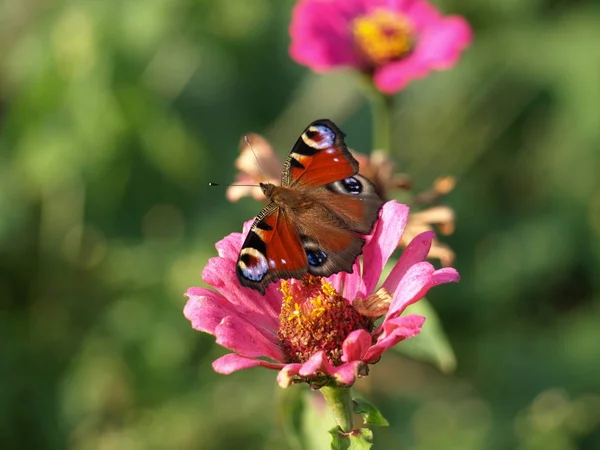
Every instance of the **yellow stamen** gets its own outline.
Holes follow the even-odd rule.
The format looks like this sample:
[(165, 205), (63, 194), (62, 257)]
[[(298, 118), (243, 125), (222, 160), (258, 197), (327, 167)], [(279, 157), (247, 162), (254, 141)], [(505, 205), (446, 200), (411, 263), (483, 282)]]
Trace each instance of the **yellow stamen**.
[(355, 41), (359, 49), (369, 61), (375, 66), (382, 65), (390, 61), (400, 59), (412, 50), (414, 42), (412, 28), (410, 24), (403, 16), (387, 10), (377, 10), (369, 15), (357, 17), (352, 24), (352, 30)]
[(299, 326), (300, 324), (301, 326), (302, 319), (301, 315), (302, 313), (300, 309), (300, 306), (297, 302), (294, 306), (294, 310), (290, 313), (287, 319), (289, 321), (297, 320)]
[(328, 282), (323, 278), (322, 281), (322, 289), (323, 293), (327, 296), (333, 296), (337, 294), (337, 293), (334, 287)]
[(310, 300), (311, 305), (312, 303), (313, 308), (311, 312), (310, 311), (311, 319), (320, 317), (324, 314), (325, 310), (325, 306), (323, 301), (323, 297), (321, 295), (317, 295), (319, 296), (315, 299)]
[(371, 330), (373, 323), (370, 317), (363, 316), (342, 296), (336, 291), (332, 285), (319, 277), (305, 276), (300, 283), (283, 281), (280, 288), (283, 295), (280, 316), (280, 327), (278, 331), (278, 336), (287, 356), (290, 362), (305, 362), (318, 351), (324, 351), (329, 361), (337, 365), (342, 363), (342, 345), (348, 334), (357, 329)]

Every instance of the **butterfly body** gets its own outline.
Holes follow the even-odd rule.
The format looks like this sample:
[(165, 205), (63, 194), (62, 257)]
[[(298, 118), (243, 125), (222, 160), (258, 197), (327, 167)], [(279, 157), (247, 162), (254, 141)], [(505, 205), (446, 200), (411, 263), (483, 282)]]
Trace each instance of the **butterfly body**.
[(310, 193), (308, 190), (287, 188), (287, 187), (278, 186), (268, 183), (260, 183), (260, 187), (265, 195), (270, 201), (283, 208), (287, 208), (291, 210), (296, 210), (304, 208), (309, 208), (315, 203), (310, 197)]
[(308, 273), (318, 276), (327, 276), (342, 271), (351, 272), (356, 257), (361, 254), (365, 239), (361, 236), (370, 233), (383, 201), (378, 197), (372, 184), (358, 173), (358, 164), (345, 146), (343, 133), (330, 120), (318, 120), (309, 125), (295, 144), (284, 166), (281, 187), (268, 183), (260, 183), (261, 189), (270, 202), (257, 216), (241, 249), (236, 268), (241, 284), (264, 293), (268, 284), (279, 279), (299, 278)]

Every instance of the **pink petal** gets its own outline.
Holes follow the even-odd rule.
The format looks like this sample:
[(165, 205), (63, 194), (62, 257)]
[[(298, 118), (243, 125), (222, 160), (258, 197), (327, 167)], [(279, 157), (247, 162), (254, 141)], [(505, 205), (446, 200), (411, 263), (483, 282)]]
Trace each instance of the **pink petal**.
[(414, 0), (409, 4), (404, 12), (405, 16), (409, 19), (414, 28), (415, 32), (419, 35), (425, 29), (436, 24), (439, 20), (441, 16), (440, 12), (432, 5), (426, 1)]
[(415, 264), (425, 260), (430, 250), (432, 241), (436, 235), (431, 231), (426, 231), (415, 237), (407, 246), (382, 286), (390, 292), (395, 292), (399, 282), (404, 276), (409, 268)]
[(363, 248), (363, 274), (364, 290), (358, 293), (363, 297), (372, 292), (377, 284), (383, 269), (387, 261), (396, 248), (400, 240), (408, 219), (409, 209), (407, 205), (400, 204), (394, 200), (384, 204), (380, 213), (380, 218), (378, 221), (371, 239)]
[(293, 364), (288, 364), (283, 367), (280, 371), (277, 376), (277, 382), (281, 388), (285, 388), (289, 387), (292, 383), (295, 376), (297, 376), (303, 364), (295, 363), (291, 363)]
[(235, 309), (231, 307), (230, 303), (221, 295), (208, 289), (191, 287), (186, 294), (189, 298), (184, 308), (184, 315), (191, 323), (193, 328), (199, 331), (209, 333), (214, 335), (214, 331), (224, 317), (235, 313)]
[(428, 74), (430, 70), (426, 65), (423, 65), (413, 54), (400, 61), (390, 63), (376, 69), (373, 78), (374, 83), (379, 90), (386, 94), (393, 94), (405, 88), (410, 81), (421, 78)]
[(341, 293), (344, 285), (344, 280), (343, 280), (345, 273), (346, 272), (340, 272), (335, 274), (334, 274), (327, 278), (327, 281), (331, 283), (332, 287), (339, 293)]
[(237, 316), (256, 329), (267, 339), (277, 344), (278, 340), (273, 330), (278, 330), (279, 323), (274, 324), (263, 314), (255, 313), (233, 305), (224, 297), (218, 293), (204, 288), (198, 288), (192, 287), (185, 293), (189, 298), (184, 309), (184, 314), (186, 318), (192, 322), (192, 327), (197, 330), (215, 335), (215, 330), (225, 316)]
[(261, 360), (244, 357), (234, 353), (232, 353), (219, 358), (212, 363), (212, 367), (217, 373), (226, 374), (230, 374), (236, 371), (250, 368), (260, 366), (273, 369), (279, 369), (284, 365)]
[(467, 21), (463, 18), (459, 16), (450, 16), (439, 20), (436, 25), (427, 28), (420, 37), (420, 41), (417, 48), (415, 56), (421, 61), (425, 63), (433, 69), (441, 70), (450, 68), (456, 63), (462, 51), (471, 44), (473, 38), (471, 29)]
[(386, 320), (397, 316), (403, 312), (407, 306), (421, 299), (426, 293), (431, 285), (431, 279), (435, 268), (428, 262), (421, 262), (412, 266), (406, 273), (398, 285), (393, 297), (390, 307), (386, 316)]
[(374, 82), (378, 89), (385, 93), (390, 94), (397, 92), (402, 89), (412, 80), (424, 77), (432, 70), (445, 70), (456, 64), (461, 53), (472, 41), (472, 31), (466, 20), (457, 16), (450, 17), (441, 19), (422, 30), (417, 46), (411, 55), (402, 60), (390, 63), (381, 67), (375, 71)]
[(460, 276), (456, 269), (450, 267), (446, 267), (438, 270), (434, 272), (432, 279), (432, 286), (435, 285), (443, 284), (452, 282), (456, 282), (460, 281)]
[(297, 374), (303, 377), (308, 377), (316, 375), (318, 373), (324, 373), (334, 377), (339, 384), (345, 385), (349, 385), (353, 384), (356, 378), (359, 368), (363, 365), (363, 361), (353, 361), (337, 367), (333, 366), (326, 357), (324, 351), (320, 351), (316, 353), (306, 362), (299, 368)]
[(314, 375), (318, 372), (326, 373), (331, 376), (341, 385), (352, 385), (354, 382), (360, 369), (363, 365), (363, 361), (355, 361), (336, 367), (332, 366), (324, 357), (324, 355), (319, 352), (312, 357), (307, 363), (303, 364), (294, 363), (285, 365), (280, 371), (277, 377), (277, 381), (280, 387), (285, 388), (291, 385), (295, 376), (308, 377)]
[(394, 346), (401, 341), (405, 339), (410, 338), (420, 333), (421, 328), (426, 318), (418, 315), (408, 315), (384, 321), (383, 327), (384, 332), (378, 340), (376, 344), (372, 346), (364, 357), (365, 362), (372, 363), (378, 360), (384, 351)]
[(358, 257), (353, 265), (353, 269), (352, 273), (344, 272), (340, 272), (331, 276), (328, 279), (337, 292), (342, 293), (345, 298), (349, 300), (352, 300), (357, 297), (359, 291), (364, 291), (364, 283), (361, 276), (361, 269)]
[(235, 232), (230, 234), (215, 244), (219, 257), (224, 258), (231, 261), (237, 261), (238, 256), (241, 248), (243, 237), (241, 233)]
[(277, 315), (277, 323), (279, 323), (279, 314), (281, 309), (282, 301), (282, 294), (280, 290), (280, 287), (283, 280), (280, 280), (275, 282), (270, 283), (266, 289), (263, 297), (268, 305), (271, 305), (273, 313)]
[(294, 8), (290, 28), (291, 43), (289, 52), (292, 58), (299, 63), (306, 65), (316, 71), (325, 71), (340, 65), (358, 66), (359, 62), (353, 47), (352, 37), (350, 33), (350, 20), (358, 14), (356, 2), (343, 2), (315, 0), (300, 0)]
[(457, 271), (453, 268), (445, 268), (435, 271), (432, 265), (427, 262), (422, 262), (414, 265), (410, 268), (400, 282), (395, 292), (388, 312), (385, 319), (392, 318), (400, 314), (410, 305), (423, 298), (431, 287), (450, 282), (458, 282), (460, 277)]
[(339, 385), (351, 386), (355, 382), (360, 370), (365, 364), (363, 361), (358, 360), (349, 362), (336, 367), (331, 367), (329, 374), (334, 378)]
[(372, 343), (372, 335), (365, 330), (361, 329), (352, 332), (347, 336), (343, 343), (342, 348), (343, 350), (342, 361), (346, 362), (357, 361), (361, 361)]
[(305, 377), (314, 375), (318, 372), (321, 372), (329, 374), (332, 367), (331, 363), (327, 359), (324, 351), (319, 351), (311, 356), (309, 360), (304, 363), (298, 372), (299, 375)]
[(279, 322), (278, 317), (281, 305), (281, 296), (278, 301), (271, 296), (263, 296), (258, 292), (252, 289), (241, 286), (237, 277), (235, 268), (237, 257), (236, 260), (231, 260), (220, 257), (214, 257), (209, 260), (203, 271), (202, 275), (204, 282), (208, 284), (220, 292), (230, 302), (246, 314), (251, 312), (256, 316), (260, 316), (267, 327), (273, 329), (277, 329)]
[(420, 330), (426, 319), (424, 316), (413, 314), (403, 316), (385, 321), (382, 325), (382, 334), (378, 337), (377, 342), (381, 342), (394, 334), (402, 333), (405, 338), (409, 338), (419, 333)]
[(222, 319), (221, 323), (215, 329), (216, 342), (221, 345), (238, 353), (242, 356), (251, 357), (256, 357), (265, 356), (277, 361), (282, 361), (285, 357), (281, 349), (276, 343), (276, 337), (274, 334), (272, 339), (268, 339), (258, 330), (240, 317), (233, 316), (229, 316)]

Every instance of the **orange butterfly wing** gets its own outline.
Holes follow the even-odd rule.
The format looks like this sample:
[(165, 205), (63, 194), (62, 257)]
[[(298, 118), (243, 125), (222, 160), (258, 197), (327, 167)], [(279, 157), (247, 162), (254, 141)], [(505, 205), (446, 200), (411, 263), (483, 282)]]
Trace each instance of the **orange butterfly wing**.
[(255, 220), (247, 237), (242, 247), (236, 268), (238, 277), (242, 285), (253, 288), (264, 294), (266, 288), (270, 283), (282, 278), (298, 278), (306, 273), (308, 261), (299, 235), (283, 209), (271, 202), (267, 207), (264, 208)]
[(359, 167), (358, 163), (350, 153), (344, 142), (344, 134), (332, 121), (321, 119), (310, 124), (298, 139), (285, 163), (282, 176), (282, 186), (320, 187), (350, 177), (358, 172)]

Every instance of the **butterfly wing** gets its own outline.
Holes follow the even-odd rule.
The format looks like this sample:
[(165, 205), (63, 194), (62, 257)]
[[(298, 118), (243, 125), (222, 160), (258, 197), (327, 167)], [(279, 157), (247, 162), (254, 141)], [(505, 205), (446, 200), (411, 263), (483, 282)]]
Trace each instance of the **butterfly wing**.
[(268, 284), (279, 279), (299, 278), (308, 272), (317, 276), (327, 276), (342, 271), (352, 272), (353, 265), (365, 242), (361, 235), (370, 233), (383, 201), (378, 196), (372, 184), (358, 173), (358, 163), (350, 153), (344, 142), (344, 134), (330, 120), (317, 120), (309, 125), (295, 144), (284, 166), (281, 188), (266, 184), (260, 187), (273, 202), (263, 209), (253, 224), (240, 253), (237, 264), (237, 274), (241, 284), (264, 293)]
[[(377, 212), (383, 203), (370, 181), (358, 174), (359, 164), (346, 147), (344, 140), (344, 134), (331, 120), (321, 119), (313, 122), (306, 128), (294, 146), (284, 166), (282, 178), (282, 186), (297, 187), (312, 193), (321, 191), (320, 186), (328, 189), (317, 195), (317, 200), (327, 206), (329, 210), (342, 218), (347, 228), (365, 234), (369, 233), (377, 217)], [(325, 195), (330, 192), (338, 195)]]
[(357, 173), (359, 168), (358, 163), (348, 150), (344, 141), (344, 134), (332, 121), (325, 119), (321, 119), (313, 122), (306, 128), (294, 146), (284, 165), (282, 177), (282, 186), (319, 187), (347, 178)]
[[(333, 216), (320, 214), (314, 210), (299, 215), (296, 220), (299, 229), (303, 229), (307, 225), (301, 237), (302, 245), (307, 257), (307, 272), (313, 275), (326, 277), (342, 271), (352, 272), (355, 260), (361, 253), (365, 240), (354, 232), (341, 226), (340, 222)], [(315, 218), (320, 219), (315, 222)]]
[(312, 208), (299, 211), (295, 220), (302, 244), (307, 255), (308, 266), (306, 271), (317, 276), (327, 276), (341, 271), (350, 272), (356, 259), (362, 252), (365, 241), (362, 235), (370, 234), (383, 202), (378, 196), (374, 187), (367, 179), (357, 174), (353, 176), (312, 191), (310, 195), (314, 203)]
[(352, 176), (328, 185), (323, 189), (318, 189), (312, 193), (319, 203), (325, 205), (330, 212), (335, 215), (343, 222), (345, 227), (353, 231), (363, 234), (370, 234), (374, 224), (378, 217), (378, 212), (384, 202), (379, 196), (373, 184), (367, 179), (361, 175), (357, 174)]
[(236, 267), (237, 276), (241, 284), (259, 291), (263, 295), (268, 284), (279, 279), (296, 278), (302, 277), (307, 271), (308, 260), (299, 235), (295, 228), (294, 223), (286, 213), (285, 209), (271, 203), (263, 209), (254, 222), (240, 252)]

